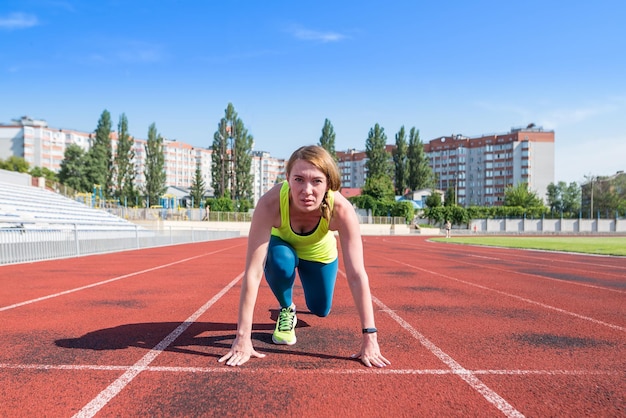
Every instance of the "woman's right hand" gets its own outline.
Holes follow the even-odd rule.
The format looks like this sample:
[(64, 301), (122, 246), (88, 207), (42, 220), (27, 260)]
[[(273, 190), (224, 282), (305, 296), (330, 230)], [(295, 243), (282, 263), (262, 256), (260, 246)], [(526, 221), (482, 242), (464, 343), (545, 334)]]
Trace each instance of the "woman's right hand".
[(240, 366), (247, 362), (252, 357), (263, 358), (267, 355), (257, 352), (254, 348), (250, 337), (247, 338), (243, 337), (237, 337), (233, 343), (229, 352), (218, 360), (220, 362), (226, 361), (226, 365), (231, 366)]

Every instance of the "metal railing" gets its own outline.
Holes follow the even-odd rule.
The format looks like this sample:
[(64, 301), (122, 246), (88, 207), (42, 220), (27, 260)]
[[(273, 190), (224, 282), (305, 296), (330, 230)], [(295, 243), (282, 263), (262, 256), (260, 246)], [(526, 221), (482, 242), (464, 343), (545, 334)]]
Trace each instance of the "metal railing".
[(188, 243), (209, 241), (213, 240), (231, 238), (241, 236), (238, 231), (213, 230), (206, 228), (178, 228), (166, 227), (155, 230), (147, 229), (136, 225), (104, 227), (97, 224), (50, 223), (45, 225), (0, 222), (0, 265), (39, 261), (53, 259), (75, 257), (94, 254)]
[[(248, 212), (217, 212), (211, 211), (207, 213), (205, 209), (197, 208), (140, 208), (115, 207), (101, 209), (118, 217), (131, 221), (150, 221), (157, 220), (180, 221), (198, 221), (221, 222), (250, 222), (252, 218), (252, 213)], [(398, 225), (407, 223), (405, 217), (375, 216), (371, 216), (357, 215), (361, 224), (376, 224), (389, 225), (394, 224)]]

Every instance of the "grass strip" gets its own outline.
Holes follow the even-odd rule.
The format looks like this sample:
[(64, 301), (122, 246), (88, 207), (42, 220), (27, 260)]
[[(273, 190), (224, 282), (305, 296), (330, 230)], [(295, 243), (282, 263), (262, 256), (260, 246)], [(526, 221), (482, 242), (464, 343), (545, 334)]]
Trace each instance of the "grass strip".
[(433, 241), (450, 243), (505, 247), (509, 248), (532, 249), (569, 252), (604, 255), (626, 256), (626, 237), (586, 237), (582, 236), (550, 237), (490, 236), (477, 236), (467, 237), (459, 236), (448, 238), (432, 238)]

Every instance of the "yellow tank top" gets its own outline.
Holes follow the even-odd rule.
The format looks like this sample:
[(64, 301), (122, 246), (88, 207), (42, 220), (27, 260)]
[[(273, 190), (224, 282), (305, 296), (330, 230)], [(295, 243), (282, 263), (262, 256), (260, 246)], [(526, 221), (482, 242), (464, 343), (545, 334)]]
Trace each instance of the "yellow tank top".
[[(290, 224), (289, 207), (289, 185), (287, 181), (284, 181), (280, 191), (280, 202), (281, 224), (280, 228), (272, 228), (271, 234), (280, 238), (293, 246), (299, 258), (305, 260), (325, 263), (329, 263), (335, 260), (338, 255), (336, 240), (333, 232), (329, 230), (329, 221), (322, 217), (317, 227), (312, 233), (305, 235), (296, 234), (292, 229)], [(332, 210), (334, 203), (334, 197), (333, 193), (329, 193), (327, 203)]]

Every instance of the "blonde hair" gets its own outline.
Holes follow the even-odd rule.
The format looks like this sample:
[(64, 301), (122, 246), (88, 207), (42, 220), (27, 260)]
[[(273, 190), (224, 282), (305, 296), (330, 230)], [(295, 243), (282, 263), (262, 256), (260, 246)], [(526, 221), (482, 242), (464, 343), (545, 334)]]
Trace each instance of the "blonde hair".
[(311, 145), (301, 147), (294, 151), (287, 163), (286, 168), (286, 174), (288, 179), (291, 171), (296, 161), (303, 160), (311, 164), (323, 172), (326, 177), (328, 185), (328, 189), (325, 195), (320, 208), (322, 216), (329, 221), (332, 215), (330, 208), (327, 203), (328, 193), (339, 190), (341, 186), (340, 172), (335, 161), (328, 151), (320, 146)]

